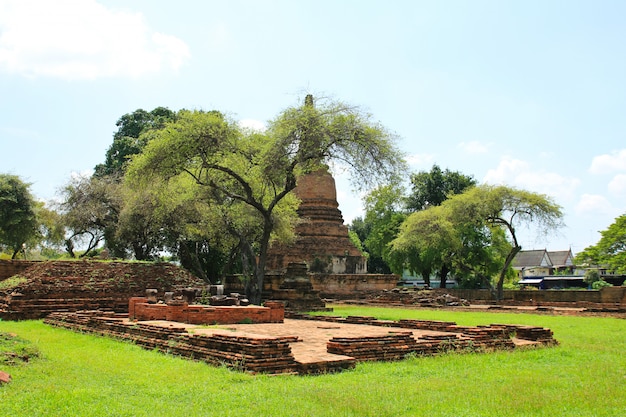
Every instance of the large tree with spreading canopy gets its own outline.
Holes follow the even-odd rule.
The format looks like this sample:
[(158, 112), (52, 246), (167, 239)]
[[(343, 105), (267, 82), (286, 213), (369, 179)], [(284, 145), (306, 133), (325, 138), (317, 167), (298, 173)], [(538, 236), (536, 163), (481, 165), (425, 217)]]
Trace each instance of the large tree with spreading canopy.
[(522, 248), (518, 239), (517, 228), (523, 225), (530, 226), (539, 234), (544, 234), (557, 229), (562, 225), (562, 214), (560, 206), (544, 195), (505, 186), (480, 185), (469, 189), (461, 194), (453, 195), (438, 206), (415, 212), (408, 217), (397, 238), (392, 243), (393, 251), (418, 265), (435, 265), (456, 268), (459, 273), (469, 272), (480, 275), (482, 280), (489, 278), (486, 274), (497, 275), (496, 283), (497, 297), (502, 298), (504, 280), (513, 260)]
[(269, 122), (266, 132), (245, 130), (219, 112), (181, 111), (176, 121), (165, 124), (163, 129), (150, 131), (151, 137), (142, 153), (135, 157), (129, 166), (128, 176), (135, 181), (148, 181), (154, 176), (166, 179), (186, 174), (207, 191), (203, 197), (223, 214), (224, 231), (228, 231), (239, 237), (252, 265), (246, 293), (253, 303), (260, 303), (264, 280), (267, 253), (272, 237), (292, 229), (297, 201), (292, 192), (300, 175), (322, 168), (331, 163), (342, 163), (352, 174), (353, 183), (360, 188), (396, 177), (404, 166), (403, 158), (395, 144), (395, 136), (358, 108), (331, 101), (314, 104), (313, 97), (308, 95), (303, 105), (288, 108)]

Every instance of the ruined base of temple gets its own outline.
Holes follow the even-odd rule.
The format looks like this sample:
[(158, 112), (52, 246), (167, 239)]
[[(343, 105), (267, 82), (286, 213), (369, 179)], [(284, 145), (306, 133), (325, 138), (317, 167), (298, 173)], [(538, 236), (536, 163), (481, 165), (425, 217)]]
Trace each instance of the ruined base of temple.
[[(127, 314), (97, 311), (51, 313), (44, 322), (48, 324), (80, 332), (96, 334), (133, 342), (147, 349), (160, 351), (220, 366), (226, 366), (249, 373), (286, 374), (308, 374), (336, 372), (352, 368), (360, 361), (394, 361), (417, 355), (436, 355), (448, 352), (487, 352), (533, 346), (549, 346), (557, 344), (550, 329), (540, 327), (511, 325), (493, 325), (478, 327), (459, 326), (452, 322), (417, 320), (386, 321), (368, 317), (340, 317), (300, 315), (289, 316), (281, 323), (248, 324), (244, 323), (208, 326), (164, 320), (132, 321)], [(243, 309), (247, 307), (229, 307)]]

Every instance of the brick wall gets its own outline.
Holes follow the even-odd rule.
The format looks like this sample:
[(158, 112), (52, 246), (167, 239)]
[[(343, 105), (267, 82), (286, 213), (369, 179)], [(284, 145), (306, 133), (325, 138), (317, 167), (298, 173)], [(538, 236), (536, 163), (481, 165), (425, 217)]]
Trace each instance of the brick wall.
[(30, 267), (39, 262), (40, 261), (16, 260), (0, 260), (0, 281), (18, 274)]
[[(395, 288), (399, 279), (398, 275), (376, 274), (308, 274), (314, 291), (319, 291), (321, 296), (325, 298), (340, 298), (364, 296), (366, 294)], [(269, 292), (278, 290), (285, 276), (278, 274), (266, 274), (264, 284), (264, 291)], [(236, 292), (243, 293), (243, 285), (238, 276), (228, 276), (225, 281), (225, 293)]]
[(193, 324), (233, 324), (245, 322), (260, 323), (282, 323), (284, 319), (284, 307), (282, 303), (268, 302), (265, 307), (255, 306), (218, 306), (190, 305), (186, 303), (174, 304), (148, 304), (146, 298), (140, 297), (132, 297), (129, 302), (129, 318), (141, 321), (164, 320)]
[[(626, 286), (620, 286), (618, 287), (607, 287), (600, 290), (532, 290), (528, 291), (520, 290), (505, 290), (503, 295), (505, 303), (522, 304), (579, 304), (584, 305), (585, 303), (604, 304), (617, 304), (626, 305)], [(496, 301), (492, 293), (488, 290), (446, 289), (436, 289), (437, 292), (445, 292), (460, 298), (465, 299), (473, 303), (490, 303)]]

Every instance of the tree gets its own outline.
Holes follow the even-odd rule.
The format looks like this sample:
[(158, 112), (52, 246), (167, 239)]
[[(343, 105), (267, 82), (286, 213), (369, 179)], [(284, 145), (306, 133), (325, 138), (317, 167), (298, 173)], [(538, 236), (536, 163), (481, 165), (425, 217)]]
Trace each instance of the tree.
[(600, 240), (594, 245), (587, 247), (576, 256), (576, 263), (607, 267), (612, 272), (620, 274), (626, 273), (626, 213), (614, 219), (616, 220), (605, 230), (600, 232), (601, 236)]
[(438, 165), (433, 165), (430, 172), (422, 171), (411, 175), (412, 193), (407, 197), (406, 204), (406, 209), (410, 212), (422, 210), (430, 206), (439, 206), (448, 198), (452, 195), (459, 194), (467, 189), (476, 185), (476, 181), (470, 176), (465, 175), (457, 171), (451, 171), (447, 169), (443, 172)]
[(130, 157), (141, 152), (149, 139), (148, 135), (141, 134), (153, 129), (161, 129), (168, 122), (175, 120), (176, 113), (164, 107), (158, 107), (149, 112), (142, 109), (138, 109), (131, 113), (123, 115), (116, 123), (118, 130), (114, 133), (113, 142), (106, 152), (105, 162), (96, 166), (94, 170), (94, 176), (99, 177), (114, 175), (119, 180), (123, 174)]
[(533, 226), (541, 236), (562, 226), (562, 215), (561, 208), (548, 196), (504, 186), (480, 185), (446, 200), (443, 204), (451, 210), (455, 221), (465, 225), (472, 225), (476, 230), (480, 230), (482, 224), (483, 230), (487, 232), (492, 228), (500, 229), (505, 232), (510, 245), (510, 249), (500, 269), (497, 282), (497, 298), (502, 299), (504, 280), (513, 260), (522, 248), (518, 241), (516, 228), (524, 224)]
[(461, 245), (461, 240), (447, 211), (440, 207), (434, 206), (424, 210), (418, 211), (409, 215), (402, 225), (396, 238), (392, 240), (389, 246), (392, 262), (395, 270), (402, 270), (406, 268), (412, 273), (421, 275), (427, 285), (430, 285), (430, 277), (433, 270), (438, 269), (448, 271), (451, 259)]
[(52, 208), (48, 207), (42, 202), (38, 202), (36, 210), (37, 218), (39, 223), (40, 249), (40, 253), (46, 258), (53, 258), (60, 257), (63, 251), (66, 237), (66, 228), (63, 220), (63, 216), (57, 211)]
[(29, 190), (29, 184), (25, 183), (18, 177), (14, 175), (4, 174), (0, 174), (0, 244), (6, 245), (12, 253), (12, 258), (15, 259), (20, 251), (22, 251), (25, 245), (36, 240), (38, 236), (38, 231), (39, 225), (36, 214), (36, 203)]
[[(450, 254), (460, 252), (452, 247), (451, 236), (443, 236), (446, 225), (450, 225), (445, 210), (436, 210), (413, 216), (411, 213), (419, 213), (433, 207), (438, 207), (452, 195), (458, 194), (475, 185), (475, 180), (470, 176), (448, 170), (443, 171), (435, 164), (430, 172), (422, 171), (411, 175), (412, 192), (406, 197), (395, 197), (394, 201), (404, 202), (402, 211), (398, 210), (395, 216), (396, 220), (404, 220), (407, 224), (403, 224), (402, 238), (391, 245), (392, 240), (399, 236), (399, 224), (394, 224), (395, 234), (389, 234), (385, 243), (387, 263), (392, 264), (394, 272), (400, 273), (405, 269), (422, 276), (426, 284), (430, 286), (430, 277), (432, 273), (437, 272), (440, 278), (440, 286), (445, 289), (447, 277), (452, 268)], [(410, 222), (407, 216), (412, 215)], [(432, 232), (438, 229), (438, 233)], [(460, 235), (455, 239), (461, 239)]]
[(388, 264), (379, 256), (372, 253), (372, 250), (367, 248), (364, 242), (371, 233), (372, 225), (364, 221), (363, 217), (356, 217), (349, 226), (349, 235), (352, 241), (355, 245), (367, 258), (367, 267), (368, 273), (383, 274), (390, 274), (392, 271)]
[[(320, 106), (314, 106), (313, 97), (308, 95), (303, 106), (289, 108), (269, 123), (267, 131), (262, 133), (243, 130), (219, 112), (181, 111), (177, 121), (166, 124), (164, 129), (153, 132), (153, 136), (142, 153), (133, 159), (128, 171), (137, 181), (154, 175), (170, 178), (183, 173), (192, 177), (196, 183), (208, 190), (205, 197), (225, 213), (229, 213), (230, 231), (241, 238), (242, 253), (247, 253), (252, 269), (246, 293), (253, 303), (260, 303), (270, 239), (280, 230), (287, 230), (280, 225), (290, 225), (295, 217), (295, 197), (291, 191), (295, 188), (297, 177), (307, 172), (324, 168), (324, 164), (332, 160), (345, 163), (352, 171), (355, 184), (366, 186), (377, 180), (396, 176), (404, 162), (393, 141), (394, 136), (357, 109), (340, 103), (324, 103)], [(248, 232), (252, 223), (254, 233)]]
[(201, 197), (203, 190), (188, 176), (176, 176), (167, 181), (157, 177), (148, 182), (135, 183), (129, 179), (122, 184), (123, 202), (117, 223), (115, 239), (127, 245), (133, 251), (135, 259), (148, 260), (157, 258), (162, 250), (178, 256), (182, 266), (207, 282), (216, 282), (220, 277), (227, 260), (228, 254), (233, 245), (233, 241), (224, 231), (224, 227), (211, 228), (208, 223), (219, 224), (220, 212), (209, 207)]
[(113, 252), (114, 256), (125, 257), (125, 248), (121, 245), (116, 245), (115, 234), (115, 229), (122, 205), (121, 188), (120, 184), (110, 176), (101, 178), (93, 177), (78, 177), (71, 180), (62, 190), (63, 200), (58, 207), (63, 214), (64, 222), (70, 233), (66, 240), (66, 250), (71, 256), (75, 256), (74, 250), (76, 243), (86, 243), (86, 250), (79, 256), (84, 257), (89, 255), (107, 238), (108, 248)]
[(396, 184), (388, 184), (376, 188), (366, 195), (363, 200), (365, 207), (365, 216), (362, 222), (363, 244), (370, 257), (368, 264), (368, 271), (374, 273), (388, 273), (392, 271), (401, 275), (404, 270), (391, 268), (389, 256), (390, 252), (389, 244), (396, 236), (400, 226), (407, 216), (403, 211), (404, 191), (402, 187)]
[(497, 274), (497, 297), (501, 300), (503, 293), (503, 283), (514, 257), (522, 249), (517, 240), (516, 227), (524, 223), (535, 226), (539, 233), (545, 233), (560, 227), (562, 215), (560, 207), (547, 196), (504, 186), (481, 185), (473, 187), (462, 193), (451, 196), (439, 206), (412, 213), (407, 219), (398, 237), (392, 244), (393, 250), (399, 254), (414, 253), (412, 267), (427, 273), (429, 267), (437, 266), (455, 271), (455, 275), (467, 279), (478, 277), (480, 282), (490, 281), (491, 275)]

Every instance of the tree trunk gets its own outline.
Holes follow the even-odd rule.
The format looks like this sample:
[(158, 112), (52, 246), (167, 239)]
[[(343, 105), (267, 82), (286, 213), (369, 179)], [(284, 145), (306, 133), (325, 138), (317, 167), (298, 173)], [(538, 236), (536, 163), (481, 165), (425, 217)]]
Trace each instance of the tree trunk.
[[(197, 242), (190, 242), (186, 240), (179, 241), (179, 247), (178, 249), (180, 261), (182, 266), (189, 271), (194, 274), (199, 278), (206, 282), (211, 283), (210, 279), (206, 275), (202, 267), (198, 258), (197, 249)], [(188, 246), (193, 243), (195, 250), (191, 250)]]
[(258, 284), (258, 267), (253, 249), (249, 242), (244, 237), (240, 236), (240, 249), (242, 265), (242, 273), (245, 278), (244, 287), (244, 291), (248, 299), (252, 304), (256, 304), (260, 303), (262, 289), (259, 291)]
[(267, 259), (267, 254), (269, 247), (269, 242), (273, 226), (271, 218), (268, 214), (265, 218), (263, 233), (260, 242), (260, 247), (258, 259), (255, 272), (256, 284), (256, 291), (253, 298), (249, 300), (254, 304), (261, 305), (262, 299), (262, 294), (264, 286), (265, 270)]
[(443, 264), (440, 270), (440, 288), (446, 288), (446, 286), (447, 276), (450, 270), (447, 264)]
[(501, 301), (503, 298), (503, 285), (506, 274), (513, 260), (517, 254), (521, 251), (522, 247), (518, 245), (513, 247), (507, 256), (506, 260), (500, 273), (497, 285), (497, 291), (496, 295), (497, 301)]
[(432, 273), (432, 271), (430, 268), (426, 268), (421, 270), (421, 274), (424, 281), (425, 285), (426, 286), (430, 287), (430, 277)]
[(71, 240), (71, 237), (65, 240), (65, 248), (67, 253), (73, 258), (75, 258), (76, 257), (73, 248), (74, 250), (74, 245)]

